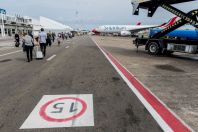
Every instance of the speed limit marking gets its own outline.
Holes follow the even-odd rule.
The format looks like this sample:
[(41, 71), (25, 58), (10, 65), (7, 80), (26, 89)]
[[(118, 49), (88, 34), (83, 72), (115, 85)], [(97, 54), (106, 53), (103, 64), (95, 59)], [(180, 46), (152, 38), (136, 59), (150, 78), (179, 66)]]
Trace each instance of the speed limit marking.
[(93, 95), (89, 94), (81, 95), (47, 95), (43, 96), (39, 103), (37, 105), (23, 124), (20, 129), (24, 129), (43, 128), (50, 128), (67, 127), (71, 127), (90, 126), (94, 126), (93, 105)]

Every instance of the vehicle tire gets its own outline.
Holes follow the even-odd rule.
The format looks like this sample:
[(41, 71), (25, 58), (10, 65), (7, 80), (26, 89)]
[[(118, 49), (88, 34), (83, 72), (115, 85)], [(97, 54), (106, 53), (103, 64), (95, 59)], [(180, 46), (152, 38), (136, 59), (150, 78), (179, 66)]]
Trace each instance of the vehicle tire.
[(175, 51), (167, 51), (164, 53), (168, 56), (172, 55), (174, 52)]
[(154, 55), (159, 55), (160, 53), (160, 47), (158, 43), (156, 42), (150, 42), (148, 46), (148, 50), (149, 54)]

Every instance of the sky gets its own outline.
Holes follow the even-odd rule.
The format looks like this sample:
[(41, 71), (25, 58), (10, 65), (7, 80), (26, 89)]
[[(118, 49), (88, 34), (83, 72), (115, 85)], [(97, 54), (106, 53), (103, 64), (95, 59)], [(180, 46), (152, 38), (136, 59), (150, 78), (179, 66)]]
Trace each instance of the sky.
[[(160, 7), (152, 18), (147, 17), (147, 11), (143, 10), (140, 11), (140, 15), (136, 16), (132, 15), (132, 9), (131, 0), (0, 0), (0, 8), (6, 9), (8, 14), (19, 14), (22, 16), (29, 16), (34, 18), (39, 19), (39, 16), (44, 16), (70, 26), (74, 28), (89, 29), (96, 27), (100, 25), (108, 25), (106, 24), (115, 25), (121, 24), (125, 25), (129, 25), (127, 24), (133, 25), (139, 22), (143, 24), (161, 24), (168, 21), (174, 15), (163, 9)], [(198, 1), (194, 1), (196, 2), (192, 2), (175, 5), (173, 5), (183, 11), (187, 12), (193, 9), (197, 9), (198, 5)]]

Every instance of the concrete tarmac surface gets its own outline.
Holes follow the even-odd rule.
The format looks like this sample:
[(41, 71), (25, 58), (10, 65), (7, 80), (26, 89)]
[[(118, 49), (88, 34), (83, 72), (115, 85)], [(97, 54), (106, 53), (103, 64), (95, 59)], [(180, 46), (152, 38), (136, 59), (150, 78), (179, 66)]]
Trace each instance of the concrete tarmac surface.
[(132, 38), (112, 37), (103, 37), (93, 36), (92, 38), (101, 46), (108, 51), (115, 57), (139, 80), (155, 95), (173, 111), (173, 112), (193, 129), (198, 132), (198, 88), (198, 55), (178, 53), (174, 53), (173, 55), (169, 56), (153, 56), (148, 54), (144, 47), (140, 47), (138, 53), (136, 47), (132, 43)]
[[(47, 47), (47, 56), (42, 60), (34, 60), (30, 63), (26, 62), (25, 55), (23, 52), (18, 52), (11, 54), (0, 56), (0, 114), (0, 131), (3, 132), (146, 132), (144, 131), (153, 132), (160, 132), (162, 130), (150, 114), (138, 99), (132, 92), (120, 76), (114, 69), (98, 48), (88, 36), (83, 36), (74, 38), (69, 42), (66, 41), (59, 46), (55, 44), (51, 47)], [(56, 128), (30, 129), (21, 130), (20, 127), (24, 122), (41, 99), (43, 95), (66, 95), (68, 94), (93, 94), (93, 98), (94, 120), (95, 126), (91, 127)], [(16, 48), (12, 48), (0, 54), (4, 54), (17, 51), (22, 49)], [(54, 55), (57, 55), (48, 61), (46, 60)]]

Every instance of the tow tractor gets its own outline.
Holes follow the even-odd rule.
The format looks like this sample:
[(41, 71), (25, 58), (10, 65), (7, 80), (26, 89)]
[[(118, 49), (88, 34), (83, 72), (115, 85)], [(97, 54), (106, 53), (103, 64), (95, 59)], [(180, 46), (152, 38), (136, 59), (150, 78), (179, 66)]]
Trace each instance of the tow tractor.
[(180, 19), (172, 25), (166, 28), (161, 30), (155, 34), (151, 33), (146, 37), (140, 36), (136, 38), (133, 42), (136, 46), (138, 50), (139, 45), (140, 46), (145, 46), (145, 50), (148, 50), (149, 53), (153, 55), (164, 54), (170, 54), (174, 52), (182, 52), (195, 54), (198, 53), (198, 39), (194, 39), (180, 38), (174, 37), (176, 38), (168, 38), (164, 36), (173, 31), (186, 24), (189, 24), (193, 26), (198, 29), (198, 22), (197, 18), (198, 14), (198, 9), (193, 10), (187, 13), (185, 13), (178, 9), (172, 6), (172, 4), (176, 4), (185, 2), (196, 1), (194, 0), (132, 0), (133, 10), (133, 14), (138, 16), (139, 12), (139, 8), (148, 9), (148, 17), (152, 17), (153, 15), (156, 11), (158, 7), (161, 7), (179, 17)]

